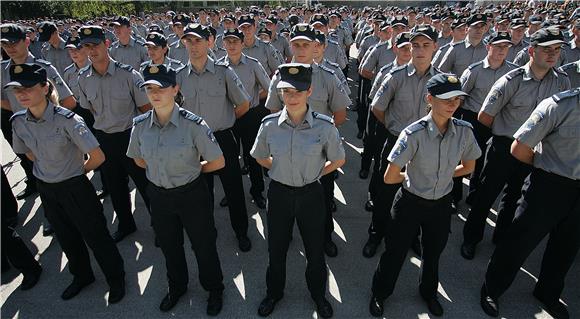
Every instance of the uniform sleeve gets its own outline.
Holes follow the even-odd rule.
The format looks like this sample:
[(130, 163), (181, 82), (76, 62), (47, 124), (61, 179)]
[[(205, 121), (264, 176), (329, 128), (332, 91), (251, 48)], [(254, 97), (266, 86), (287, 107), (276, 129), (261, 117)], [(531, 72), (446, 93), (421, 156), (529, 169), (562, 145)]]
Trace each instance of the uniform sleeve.
[(455, 61), (455, 57), (456, 51), (455, 47), (451, 47), (446, 53), (444, 57), (442, 59), (439, 65), (438, 69), (442, 71), (443, 72), (447, 73), (451, 72), (453, 65)]
[(276, 87), (278, 83), (280, 80), (280, 76), (278, 72), (276, 72), (271, 81), (268, 90), (268, 94), (267, 99), (265, 103), (265, 107), (270, 110), (273, 111), (278, 111), (282, 109), (283, 108), (283, 104), (279, 95)]
[(74, 115), (72, 119), (68, 120), (66, 128), (68, 134), (70, 138), (77, 147), (85, 154), (86, 154), (100, 146), (95, 137), (89, 129), (82, 118), (78, 115)]
[(346, 29), (343, 29), (344, 37), (344, 42), (347, 47), (351, 45), (352, 45), (353, 41), (352, 35), (350, 31)]
[(331, 161), (335, 161), (345, 159), (345, 152), (343, 144), (338, 129), (334, 126), (330, 126), (327, 135), (327, 141), (325, 147), (324, 145), (324, 149), (326, 156), (327, 160)]
[(522, 66), (526, 64), (529, 60), (529, 55), (527, 51), (521, 50), (521, 51), (517, 53), (516, 57), (514, 58), (513, 63), (518, 64), (516, 65)]
[(513, 137), (520, 142), (532, 148), (533, 148), (552, 131), (557, 125), (557, 117), (555, 113), (557, 105), (551, 97), (542, 101), (532, 113), (530, 116), (516, 132)]
[(217, 159), (222, 156), (222, 152), (220, 147), (212, 131), (204, 120), (198, 127), (199, 131), (194, 137), (195, 146), (204, 160), (208, 161), (212, 161)]
[(363, 63), (361, 67), (361, 69), (371, 72), (374, 72), (378, 63), (379, 51), (378, 47), (376, 47), (372, 49)]
[(468, 67), (463, 73), (460, 80), (461, 82), (462, 87), (462, 91), (467, 93), (469, 94), (474, 87), (475, 81), (475, 76), (471, 76), (474, 75)]
[(437, 67), (440, 63), (443, 56), (442, 55), (442, 51), (440, 48), (435, 54), (432, 60), (432, 62), (433, 66)]
[(352, 104), (349, 95), (348, 95), (336, 74), (332, 74), (333, 83), (329, 84), (330, 94), (329, 107), (331, 111), (335, 112), (344, 110), (344, 109)]
[(276, 70), (277, 70), (278, 66), (284, 62), (280, 59), (280, 55), (278, 52), (270, 43), (266, 44), (266, 50), (267, 62), (270, 73), (272, 73)]
[(389, 154), (388, 161), (395, 164), (401, 168), (411, 161), (417, 151), (418, 145), (417, 141), (414, 139), (412, 135), (407, 135), (404, 129), (400, 134), (397, 140), (395, 145)]
[(25, 154), (31, 152), (31, 151), (25, 143), (19, 136), (16, 131), (16, 129), (15, 125), (13, 125), (12, 130), (13, 130), (12, 139), (12, 148), (15, 154)]
[(129, 142), (126, 154), (128, 157), (136, 159), (137, 158), (143, 158), (143, 154), (142, 154), (140, 149), (139, 134), (139, 130), (135, 124), (132, 128)]
[[(367, 50), (367, 43), (369, 42), (364, 40), (366, 39), (363, 39), (358, 49), (359, 49), (357, 59), (360, 61), (362, 61), (362, 59), (364, 56)], [(358, 38), (358, 33), (357, 36)]]
[(70, 89), (56, 69), (53, 65), (45, 66), (45, 70), (47, 71), (47, 77), (52, 80), (57, 90), (59, 97), (60, 101), (61, 101), (73, 95), (72, 91)]
[(267, 140), (267, 128), (266, 123), (262, 123), (260, 127), (250, 153), (251, 156), (257, 159), (269, 158), (271, 154)]
[(495, 117), (507, 103), (510, 99), (512, 94), (508, 80), (504, 75), (493, 85), (490, 91), (486, 97), (481, 107), (481, 111)]
[(396, 85), (396, 81), (389, 72), (381, 84), (378, 90), (371, 103), (371, 109), (376, 109), (380, 111), (385, 111), (394, 97), (395, 93)]
[(482, 155), (482, 152), (476, 140), (472, 129), (470, 127), (468, 130), (467, 128), (466, 140), (465, 144), (466, 146), (463, 151), (463, 153), (461, 157), (461, 160), (465, 161), (474, 160), (478, 158)]
[(338, 45), (337, 48), (337, 53), (338, 55), (336, 63), (338, 63), (341, 69), (343, 69), (347, 66), (348, 62), (348, 58), (347, 58), (345, 53)]
[(256, 63), (255, 71), (256, 81), (260, 86), (263, 90), (267, 91), (269, 87), (270, 81), (270, 80), (269, 76), (264, 68), (260, 62)]
[(388, 70), (382, 70), (384, 71), (379, 71), (375, 77), (370, 91), (369, 92), (369, 97), (373, 98), (377, 92), (381, 85), (386, 75), (387, 73), (388, 75)]
[(91, 104), (86, 95), (86, 93), (84, 90), (84, 85), (82, 75), (78, 74), (78, 90), (79, 96), (77, 97), (79, 100), (79, 105), (84, 108), (87, 109), (91, 110)]
[(241, 81), (235, 72), (231, 67), (228, 67), (225, 72), (225, 80), (227, 95), (230, 101), (236, 106), (240, 105), (250, 100), (249, 96)]
[(144, 89), (140, 88), (140, 86), (143, 82), (143, 78), (142, 77), (136, 70), (132, 70), (132, 82), (130, 85), (131, 94), (138, 108), (145, 105), (149, 103), (149, 101)]

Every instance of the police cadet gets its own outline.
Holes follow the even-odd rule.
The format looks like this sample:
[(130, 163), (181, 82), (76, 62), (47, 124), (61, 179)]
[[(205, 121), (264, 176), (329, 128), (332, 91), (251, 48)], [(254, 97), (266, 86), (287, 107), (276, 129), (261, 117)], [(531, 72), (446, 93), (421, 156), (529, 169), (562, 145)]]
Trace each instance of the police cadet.
[(320, 14), (316, 14), (311, 17), (310, 24), (316, 30), (323, 32), (326, 36), (328, 45), (324, 53), (324, 57), (331, 62), (338, 64), (341, 70), (345, 69), (348, 63), (348, 59), (344, 53), (344, 51), (337, 42), (329, 37), (328, 22), (328, 18), (324, 15)]
[[(442, 73), (431, 77), (426, 84), (427, 94), (426, 99), (431, 108), (429, 114), (403, 129), (388, 157), (389, 163), (384, 176), (384, 183), (402, 186), (397, 192), (390, 211), (392, 218), (391, 224), (387, 233), (386, 250), (382, 255), (372, 281), (372, 296), (369, 308), (371, 315), (378, 317), (383, 315), (383, 301), (393, 293), (396, 282), (409, 248), (419, 228), (421, 229), (421, 243), (423, 248), (421, 268), (420, 293), (427, 305), (430, 313), (437, 317), (443, 315), (443, 309), (437, 298), (439, 258), (446, 245), (450, 231), (453, 176), (462, 176), (471, 172), (475, 165), (475, 161), (481, 154), (469, 123), (451, 117), (458, 107), (465, 93), (461, 91), (461, 83), (455, 75)], [(406, 166), (405, 173), (400, 172)]]
[(201, 174), (215, 171), (224, 167), (224, 159), (218, 144), (211, 131), (202, 118), (178, 106), (174, 100), (178, 92), (175, 71), (166, 65), (147, 65), (143, 72), (145, 81), (141, 85), (145, 87), (153, 109), (135, 118), (127, 153), (140, 166), (146, 169), (154, 230), (165, 258), (169, 287), (169, 291), (160, 304), (160, 310), (165, 312), (173, 308), (186, 291), (188, 282), (188, 272), (183, 246), (183, 228), (190, 240), (198, 262), (200, 283), (205, 290), (210, 292), (206, 314), (214, 316), (221, 312), (222, 304), (223, 278), (216, 246), (217, 233), (214, 222), (211, 198), (206, 182)]
[(466, 68), (473, 63), (480, 61), (486, 56), (487, 52), (482, 40), (486, 31), (486, 24), (487, 18), (485, 14), (474, 14), (467, 19), (466, 23), (468, 27), (467, 32), (467, 36), (465, 40), (451, 45), (450, 49), (446, 53), (437, 67), (443, 72), (451, 72), (455, 74), (461, 75)]
[(176, 70), (184, 65), (184, 64), (177, 60), (168, 57), (169, 49), (165, 36), (159, 33), (153, 32), (145, 36), (145, 41), (144, 46), (146, 47), (149, 60), (144, 62), (141, 64), (139, 72), (142, 73), (145, 68), (150, 65), (158, 65), (162, 64), (174, 70)]
[(224, 30), (223, 37), (224, 45), (227, 52), (227, 56), (217, 61), (217, 64), (232, 68), (238, 76), (247, 92), (250, 96), (250, 108), (246, 114), (236, 120), (234, 130), (237, 136), (241, 139), (244, 158), (249, 162), (249, 172), (251, 184), (250, 193), (256, 205), (262, 209), (266, 209), (266, 201), (261, 193), (264, 191), (264, 184), (262, 170), (261, 166), (251, 157), (249, 153), (256, 137), (261, 121), (264, 117), (270, 113), (264, 106), (265, 97), (266, 98), (270, 80), (268, 75), (261, 63), (257, 60), (242, 53), (243, 49), (244, 34), (237, 29), (233, 28)]
[[(523, 124), (515, 133), (511, 149), (512, 155), (518, 160), (533, 166), (532, 172), (526, 179), (515, 218), (504, 240), (498, 243), (489, 263), (481, 293), (481, 306), (488, 315), (497, 317), (499, 309), (498, 299), (510, 286), (526, 259), (548, 234), (549, 238), (543, 257), (540, 273), (533, 294), (544, 305), (547, 312), (555, 318), (569, 318), (569, 314), (565, 305), (559, 300), (564, 287), (565, 277), (572, 265), (580, 247), (580, 150), (578, 143), (580, 136), (580, 87), (556, 94), (542, 101)], [(541, 152), (533, 149), (541, 142)]]
[(348, 49), (353, 44), (352, 34), (344, 28), (341, 24), (341, 14), (337, 11), (333, 11), (329, 13), (328, 28), (329, 28), (327, 37), (338, 43), (347, 58), (347, 64), (343, 71), (346, 77), (348, 67), (348, 59), (349, 53)]
[[(240, 250), (247, 253), (251, 248), (251, 242), (247, 235), (248, 220), (240, 166), (238, 158), (239, 147), (236, 143), (232, 128), (236, 119), (244, 115), (249, 109), (249, 97), (245, 90), (241, 81), (232, 68), (217, 64), (207, 54), (210, 33), (208, 28), (198, 24), (192, 23), (186, 26), (181, 41), (184, 42), (189, 53), (189, 62), (183, 67), (177, 70), (177, 83), (183, 96), (183, 108), (202, 117), (213, 131), (225, 158), (225, 167), (217, 172), (222, 184), (229, 208), (231, 225), (235, 232)], [(207, 180), (213, 203), (213, 175), (207, 174)]]
[(255, 58), (262, 63), (264, 68), (270, 77), (274, 73), (279, 65), (283, 63), (277, 50), (269, 43), (264, 42), (255, 36), (256, 30), (256, 26), (254, 18), (250, 15), (242, 15), (238, 20), (238, 28), (244, 35), (244, 46), (243, 53), (248, 56)]
[(72, 61), (65, 48), (66, 42), (63, 38), (61, 38), (58, 32), (57, 27), (53, 22), (46, 21), (39, 24), (38, 29), (39, 36), (38, 41), (43, 42), (47, 42), (42, 49), (45, 59), (55, 66), (58, 72), (62, 75), (66, 67), (70, 65)]
[(80, 43), (87, 51), (92, 63), (79, 71), (79, 82), (80, 106), (89, 109), (95, 118), (93, 126), (95, 134), (107, 158), (100, 169), (104, 175), (105, 184), (111, 196), (112, 204), (119, 221), (118, 230), (111, 235), (117, 243), (137, 229), (131, 210), (131, 203), (128, 177), (131, 177), (143, 199), (146, 208), (149, 209), (149, 201), (145, 191), (147, 183), (144, 169), (140, 168), (129, 158), (125, 155), (130, 136), (133, 118), (138, 115), (138, 111), (147, 111), (150, 107), (145, 93), (139, 86), (142, 81), (141, 75), (130, 66), (116, 61), (110, 57), (107, 49), (110, 44), (106, 39), (102, 28), (97, 26), (85, 26), (80, 29)]
[(114, 28), (115, 35), (117, 36), (118, 40), (110, 45), (109, 52), (110, 56), (116, 61), (125, 64), (130, 65), (133, 69), (138, 70), (140, 66), (144, 61), (148, 60), (147, 51), (143, 46), (144, 44), (141, 40), (136, 39), (132, 36), (132, 32), (130, 20), (126, 17), (120, 16), (110, 23)]
[[(488, 53), (484, 59), (469, 66), (463, 73), (461, 77), (462, 90), (468, 94), (463, 103), (457, 111), (455, 116), (471, 123), (474, 128), (474, 133), (479, 146), (485, 155), (486, 143), (491, 136), (491, 132), (489, 128), (480, 123), (477, 119), (477, 115), (488, 93), (495, 82), (502, 76), (518, 67), (518, 66), (508, 61), (507, 56), (512, 45), (511, 38), (508, 32), (498, 32), (490, 35), (484, 40)], [(466, 200), (467, 203), (471, 203), (479, 182), (480, 175), (484, 162), (484, 155), (476, 160), (476, 166), (470, 179), (469, 188), (469, 194)]]
[[(86, 245), (90, 247), (110, 286), (108, 303), (117, 303), (125, 296), (125, 286), (123, 261), (115, 244), (108, 232), (102, 206), (96, 195), (95, 190), (85, 174), (93, 170), (105, 161), (105, 156), (93, 134), (89, 131), (81, 117), (69, 110), (59, 106), (55, 88), (47, 79), (47, 71), (37, 64), (28, 63), (10, 65), (10, 82), (4, 87), (12, 87), (16, 97), (26, 109), (15, 113), (11, 119), (13, 130), (13, 146), (16, 153), (24, 154), (34, 161), (34, 170), (46, 217), (52, 225), (60, 245), (69, 261), (69, 269), (73, 276), (73, 280), (60, 297), (65, 300), (73, 298), (85, 287), (92, 283), (95, 279), (90, 263), (90, 258)], [(85, 153), (89, 156), (88, 161), (83, 160)]]
[(548, 96), (569, 89), (570, 85), (566, 74), (554, 68), (559, 56), (563, 39), (561, 32), (556, 28), (547, 28), (537, 31), (532, 37), (529, 52), (531, 59), (529, 63), (510, 72), (500, 78), (493, 86), (486, 98), (478, 115), (478, 119), (483, 125), (490, 127), (493, 135), (486, 156), (486, 160), (480, 178), (480, 183), (463, 231), (464, 239), (461, 248), (461, 255), (467, 259), (474, 259), (476, 245), (482, 240), (487, 216), (499, 193), (502, 193), (493, 240), (497, 244), (507, 232), (514, 216), (524, 179), (530, 172), (530, 165), (519, 161), (510, 154), (510, 146), (513, 140), (513, 134), (531, 113), (537, 104)]
[(325, 49), (327, 48), (328, 44), (325, 34), (319, 30), (315, 30), (315, 36), (316, 42), (314, 46), (314, 62), (320, 65), (322, 65), (332, 70), (339, 79), (346, 93), (350, 96), (351, 91), (346, 78), (342, 72), (339, 65), (328, 60), (324, 56)]
[(386, 20), (385, 19), (384, 15), (380, 14), (374, 14), (370, 19), (372, 29), (370, 29), (371, 34), (367, 35), (368, 36), (363, 37), (358, 48), (358, 55), (357, 59), (360, 64), (367, 51), (376, 44), (382, 41), (379, 37), (380, 27), (381, 23)]
[(417, 92), (417, 88), (421, 88), (422, 92), (426, 90), (425, 83), (433, 76), (440, 72), (431, 65), (431, 59), (437, 48), (436, 42), (438, 35), (435, 29), (427, 25), (423, 25), (412, 29), (410, 38), (412, 58), (408, 64), (391, 70), (382, 83), (371, 103), (371, 110), (379, 123), (376, 128), (376, 147), (382, 146), (381, 156), (379, 169), (372, 174), (369, 188), (373, 204), (372, 220), (368, 230), (369, 237), (363, 249), (363, 256), (369, 258), (373, 256), (385, 235), (390, 217), (388, 210), (391, 206), (395, 194), (400, 185), (396, 184), (382, 184), (382, 177), (388, 165), (387, 157), (395, 144), (397, 137), (406, 126), (427, 114), (427, 108), (424, 95)]
[(572, 88), (576, 87), (580, 87), (580, 59), (575, 62), (569, 63), (561, 67), (560, 66), (560, 70), (564, 72), (568, 75), (571, 85)]
[(178, 14), (173, 17), (172, 22), (173, 22), (172, 29), (175, 35), (175, 40), (170, 44), (169, 57), (173, 59), (177, 60), (186, 65), (189, 59), (187, 50), (184, 44), (180, 40), (183, 35), (184, 27), (189, 24), (191, 20), (189, 16), (184, 14)]
[[(276, 88), (280, 89), (284, 106), (281, 111), (264, 118), (251, 153), (261, 165), (268, 169), (271, 180), (268, 192), (268, 213), (267, 217), (269, 264), (266, 276), (267, 294), (260, 304), (258, 311), (259, 316), (267, 316), (271, 314), (277, 302), (282, 298), (286, 279), (286, 256), (296, 219), (304, 245), (307, 263), (306, 270), (306, 278), (310, 294), (317, 307), (318, 315), (323, 318), (330, 318), (333, 314), (332, 307), (325, 297), (327, 274), (324, 253), (325, 226), (326, 227), (324, 191), (319, 180), (322, 176), (330, 174), (345, 163), (345, 153), (338, 131), (334, 126), (332, 118), (317, 112), (308, 104), (308, 97), (313, 94), (313, 65), (296, 63), (281, 65), (276, 75)], [(305, 25), (297, 24), (295, 29)], [(294, 51), (296, 57), (300, 52)]]
[(512, 45), (509, 49), (508, 55), (506, 60), (512, 62), (515, 58), (518, 52), (519, 52), (530, 44), (524, 40), (525, 32), (527, 28), (527, 21), (521, 18), (515, 18), (510, 23), (510, 33), (512, 40)]
[(264, 20), (266, 28), (272, 32), (270, 43), (278, 50), (282, 56), (284, 61), (288, 62), (292, 59), (293, 55), (292, 51), (290, 50), (290, 46), (288, 40), (282, 36), (278, 35), (278, 18), (274, 15), (271, 14)]
[(439, 66), (443, 58), (447, 52), (452, 46), (452, 45), (464, 40), (467, 34), (467, 29), (465, 20), (464, 18), (454, 19), (451, 25), (452, 33), (452, 41), (440, 47), (439, 48), (434, 57), (432, 63), (435, 66)]
[[(351, 103), (350, 98), (341, 84), (339, 79), (332, 70), (322, 65), (313, 63), (314, 55), (314, 47), (316, 44), (316, 37), (314, 28), (308, 24), (302, 23), (294, 26), (292, 30), (290, 42), (292, 50), (294, 53), (294, 62), (312, 65), (312, 93), (308, 98), (309, 107), (314, 111), (334, 118), (334, 123), (338, 126), (344, 123), (346, 119), (346, 109)], [(333, 257), (337, 256), (338, 252), (336, 244), (332, 240), (332, 235), (334, 227), (332, 212), (336, 211), (336, 205), (334, 201), (334, 183), (336, 172), (324, 175), (321, 179), (324, 191), (326, 203), (326, 207), (325, 252), (329, 257)], [(270, 83), (268, 95), (266, 102), (266, 108), (273, 112), (277, 112), (283, 108), (283, 103), (282, 98), (279, 94), (276, 86), (280, 79), (280, 74), (276, 73)]]

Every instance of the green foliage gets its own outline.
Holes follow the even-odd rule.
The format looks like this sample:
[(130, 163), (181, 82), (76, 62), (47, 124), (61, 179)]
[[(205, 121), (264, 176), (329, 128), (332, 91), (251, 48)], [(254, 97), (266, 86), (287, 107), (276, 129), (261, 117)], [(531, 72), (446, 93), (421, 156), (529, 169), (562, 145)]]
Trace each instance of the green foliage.
[(48, 17), (89, 19), (99, 16), (108, 15), (128, 15), (136, 13), (136, 1), (82, 1), (78, 0), (70, 1), (51, 1), (2, 1), (1, 15), (3, 20), (9, 19), (13, 20)]

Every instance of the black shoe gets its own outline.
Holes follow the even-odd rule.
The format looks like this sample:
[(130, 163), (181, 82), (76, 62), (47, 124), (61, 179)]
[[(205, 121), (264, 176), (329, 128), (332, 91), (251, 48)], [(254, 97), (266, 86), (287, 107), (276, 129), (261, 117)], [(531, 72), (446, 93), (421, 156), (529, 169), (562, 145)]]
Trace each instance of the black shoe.
[(335, 212), (337, 211), (337, 207), (335, 202), (333, 201), (335, 200), (331, 200), (329, 204), (329, 208), (331, 212)]
[(326, 298), (323, 297), (319, 300), (315, 301), (318, 315), (323, 318), (331, 318), (333, 315), (333, 310), (331, 305)]
[(37, 266), (39, 267), (33, 270), (23, 272), (23, 279), (21, 284), (20, 289), (24, 291), (28, 290), (34, 287), (38, 282), (39, 281), (42, 270), (41, 266)]
[(569, 313), (566, 306), (558, 300), (551, 302), (546, 301), (537, 293), (535, 289), (533, 293), (533, 294), (535, 298), (541, 302), (544, 306), (546, 311), (547, 312), (553, 317), (556, 319), (566, 319), (570, 318)]
[(108, 196), (109, 194), (109, 192), (104, 189), (100, 189), (102, 190), (97, 190), (96, 193), (97, 197), (99, 200), (104, 198)]
[(242, 236), (237, 236), (238, 242), (239, 249), (243, 252), (247, 252), (250, 251), (252, 246), (251, 243), (250, 239), (246, 236), (248, 235), (244, 235)]
[(30, 196), (36, 194), (37, 192), (36, 186), (34, 186), (31, 184), (29, 185), (27, 184), (26, 188), (22, 191), (16, 195), (16, 199), (19, 200), (25, 199), (25, 198)]
[(220, 202), (219, 201), (219, 206), (222, 207), (227, 207), (228, 205), (227, 198), (225, 197), (224, 196)]
[(498, 317), (499, 313), (499, 305), (497, 300), (488, 295), (485, 286), (486, 285), (482, 286), (480, 300), (480, 304), (484, 312), (488, 315), (492, 317)]
[(51, 225), (47, 222), (43, 225), (43, 237), (46, 237), (50, 236), (54, 234), (54, 230)]
[(241, 167), (241, 173), (242, 175), (246, 175), (249, 174), (249, 166), (247, 165), (243, 165), (245, 166)]
[(466, 259), (469, 260), (475, 259), (474, 258), (476, 249), (476, 245), (475, 244), (471, 244), (464, 241), (461, 246), (461, 256)]
[(82, 289), (91, 284), (95, 281), (94, 277), (88, 279), (83, 281), (74, 279), (72, 283), (67, 287), (61, 295), (62, 300), (68, 300), (74, 297), (80, 293)]
[(363, 137), (363, 131), (358, 131), (357, 136), (356, 135), (357, 139), (362, 139)]
[(257, 195), (252, 195), (252, 197), (257, 207), (261, 209), (265, 209), (266, 207), (266, 199), (260, 194), (255, 194)]
[(336, 257), (338, 254), (338, 250), (336, 244), (331, 240), (327, 240), (324, 246), (324, 250), (325, 254), (329, 257)]
[(276, 303), (281, 299), (275, 299), (267, 296), (267, 297), (263, 299), (259, 306), (258, 311), (258, 315), (262, 317), (267, 317), (274, 311)]
[(372, 212), (374, 207), (374, 204), (372, 200), (367, 200), (365, 204), (365, 210), (369, 212)]
[(421, 257), (422, 255), (422, 248), (421, 243), (418, 237), (416, 237), (413, 242), (411, 248), (414, 253), (418, 256)]
[(384, 310), (383, 303), (384, 305), (384, 300), (374, 296), (372, 296), (369, 307), (370, 314), (374, 317), (381, 317), (383, 314)]
[(362, 179), (367, 179), (369, 175), (369, 170), (365, 169), (361, 169), (359, 172), (359, 177)]
[(112, 304), (118, 303), (121, 299), (122, 300), (125, 295), (125, 281), (126, 280), (122, 279), (120, 280), (115, 282), (111, 284), (110, 285), (108, 300), (109, 303)]
[(221, 312), (223, 304), (223, 292), (221, 291), (216, 291), (214, 292), (210, 292), (210, 294), (208, 300), (206, 313), (210, 316), (216, 316)]
[(114, 233), (112, 235), (112, 239), (113, 239), (115, 243), (117, 243), (123, 240), (124, 238), (133, 233), (136, 231), (136, 228), (131, 229), (133, 230), (118, 230)]
[(159, 307), (160, 311), (165, 312), (169, 311), (170, 310), (176, 305), (180, 298), (185, 292), (184, 290), (183, 292), (179, 293), (168, 293), (163, 299)]
[(424, 299), (424, 300), (427, 305), (429, 312), (433, 315), (439, 317), (443, 315), (444, 311), (441, 304), (440, 303), (436, 297), (429, 299)]
[(380, 242), (376, 242), (376, 241), (369, 238), (363, 248), (363, 256), (367, 258), (371, 258), (375, 255)]

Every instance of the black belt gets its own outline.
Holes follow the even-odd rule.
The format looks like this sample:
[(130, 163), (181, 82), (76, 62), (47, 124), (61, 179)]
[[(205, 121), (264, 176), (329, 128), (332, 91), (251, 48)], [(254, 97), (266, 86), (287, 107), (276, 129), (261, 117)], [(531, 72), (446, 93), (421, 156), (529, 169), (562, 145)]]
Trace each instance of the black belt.
[(195, 188), (202, 180), (202, 176), (201, 175), (197, 177), (197, 178), (190, 182), (181, 186), (180, 186), (173, 188), (166, 188), (160, 187), (150, 182), (150, 185), (154, 191), (164, 194), (173, 194), (186, 192), (191, 190)]
[(318, 180), (314, 182), (301, 186), (290, 186), (279, 182), (274, 180), (271, 180), (271, 183), (275, 184), (290, 191), (297, 191), (306, 190), (313, 187), (317, 185), (321, 185), (319, 181)]
[(580, 188), (580, 180), (573, 179), (562, 176), (554, 173), (548, 172), (542, 169), (538, 168), (534, 168), (532, 172), (532, 174), (534, 174), (538, 175), (542, 178), (548, 179), (550, 182), (561, 185), (566, 187), (579, 188)]
[(442, 201), (450, 200), (452, 199), (448, 198), (452, 196), (452, 191), (438, 199), (430, 200), (432, 199), (426, 199), (412, 193), (403, 187), (401, 187), (402, 193), (409, 197), (414, 201), (424, 205), (434, 205), (439, 203)]

